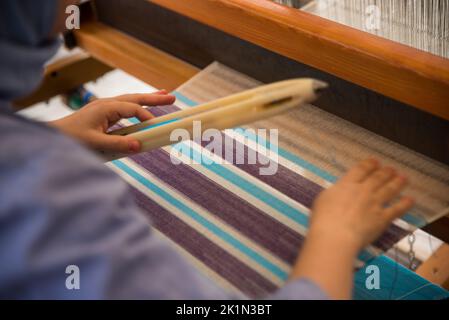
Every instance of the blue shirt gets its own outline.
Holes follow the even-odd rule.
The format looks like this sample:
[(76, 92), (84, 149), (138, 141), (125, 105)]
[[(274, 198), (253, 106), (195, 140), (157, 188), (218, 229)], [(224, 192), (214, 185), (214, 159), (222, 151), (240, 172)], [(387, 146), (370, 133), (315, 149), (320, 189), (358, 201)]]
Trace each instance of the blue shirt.
[[(45, 125), (29, 121), (0, 108), (0, 298), (38, 299), (234, 299), (243, 298), (235, 293), (229, 293), (218, 287), (209, 279), (202, 275), (167, 244), (154, 235), (151, 227), (134, 202), (128, 186), (102, 163), (97, 157), (75, 142)], [(326, 295), (311, 281), (304, 279), (291, 282), (268, 299), (326, 299)], [(80, 270), (80, 289), (70, 291), (66, 286), (66, 267), (75, 264)]]

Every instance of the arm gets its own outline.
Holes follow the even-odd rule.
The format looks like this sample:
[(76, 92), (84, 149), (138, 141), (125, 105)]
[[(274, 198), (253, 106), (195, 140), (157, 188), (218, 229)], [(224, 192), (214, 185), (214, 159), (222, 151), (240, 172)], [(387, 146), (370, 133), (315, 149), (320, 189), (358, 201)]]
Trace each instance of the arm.
[(350, 299), (352, 290), (354, 261), (359, 251), (377, 239), (393, 220), (401, 216), (413, 206), (413, 199), (403, 197), (393, 205), (387, 205), (397, 197), (406, 185), (406, 178), (399, 175), (391, 168), (380, 168), (378, 163), (373, 160), (367, 160), (356, 166), (334, 186), (325, 191), (319, 196), (314, 205), (309, 233), (301, 255), (292, 271), (291, 278), (307, 278), (314, 282), (334, 299)]

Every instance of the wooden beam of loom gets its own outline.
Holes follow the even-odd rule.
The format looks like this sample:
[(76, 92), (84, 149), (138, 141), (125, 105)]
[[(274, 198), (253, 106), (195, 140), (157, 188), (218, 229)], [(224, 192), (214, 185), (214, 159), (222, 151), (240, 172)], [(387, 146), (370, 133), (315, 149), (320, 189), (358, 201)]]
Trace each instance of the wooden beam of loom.
[(265, 0), (185, 0), (181, 1), (161, 0), (147, 0), (151, 2), (228, 33), (293, 59), (357, 84), (445, 119), (449, 119), (449, 60), (445, 59), (330, 21), (299, 10), (290, 8)]
[(22, 109), (42, 101), (45, 101), (59, 94), (67, 92), (90, 81), (97, 79), (106, 73), (112, 70), (112, 68), (84, 53), (79, 53), (59, 60), (51, 64), (46, 67), (43, 80), (39, 88), (30, 95), (14, 102), (15, 109)]
[(419, 267), (416, 273), (426, 279), (434, 283), (439, 285), (448, 290), (449, 290), (449, 244), (443, 244), (432, 256)]
[(162, 51), (144, 43), (108, 26), (98, 22), (91, 21), (84, 23), (80, 29), (74, 32), (77, 43), (77, 45), (86, 50), (93, 56), (113, 67), (123, 69), (128, 73), (145, 82), (159, 88), (171, 91), (176, 88), (195, 75), (199, 70), (193, 66)]

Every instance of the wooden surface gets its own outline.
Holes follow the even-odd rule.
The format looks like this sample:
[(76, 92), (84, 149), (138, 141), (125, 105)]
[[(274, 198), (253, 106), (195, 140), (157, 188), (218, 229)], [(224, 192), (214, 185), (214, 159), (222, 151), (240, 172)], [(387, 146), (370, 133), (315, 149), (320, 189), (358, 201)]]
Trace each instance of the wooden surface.
[(67, 92), (87, 82), (97, 79), (107, 72), (112, 70), (109, 66), (93, 58), (86, 54), (80, 53), (56, 61), (55, 63), (51, 64), (46, 68), (44, 78), (38, 89), (30, 95), (22, 99), (15, 101), (14, 104), (17, 109), (25, 108), (39, 102), (47, 100), (59, 94)]
[(246, 40), (283, 55), (334, 75), (443, 118), (449, 119), (449, 60), (444, 59), (364, 32), (294, 9), (265, 0), (185, 0), (181, 1), (163, 0), (151, 0), (151, 2)]
[(440, 285), (444, 288), (449, 290), (449, 244), (443, 244), (432, 256), (419, 267), (416, 273), (433, 283)]
[(92, 21), (84, 23), (80, 29), (75, 32), (75, 36), (78, 46), (89, 52), (92, 56), (113, 67), (123, 69), (128, 73), (145, 82), (161, 89), (173, 90), (196, 74), (198, 69), (187, 63), (116, 30), (100, 23)]

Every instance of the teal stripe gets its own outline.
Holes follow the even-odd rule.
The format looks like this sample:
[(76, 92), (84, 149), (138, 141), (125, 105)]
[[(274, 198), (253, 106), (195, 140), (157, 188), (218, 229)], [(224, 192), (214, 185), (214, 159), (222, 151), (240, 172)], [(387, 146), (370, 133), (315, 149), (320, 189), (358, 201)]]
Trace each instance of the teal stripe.
[(282, 280), (286, 280), (289, 275), (276, 265), (272, 263), (250, 248), (203, 217), (195, 211), (153, 183), (119, 160), (112, 161), (112, 163), (127, 174), (150, 190), (154, 192), (190, 217), (221, 239), (237, 249), (251, 259)]
[(359, 260), (365, 262), (363, 263), (367, 263), (371, 261), (377, 257), (374, 256), (365, 249), (359, 253), (358, 258)]
[(139, 132), (147, 131), (148, 130), (161, 126), (178, 121), (180, 119), (175, 118), (175, 119), (168, 120), (160, 123), (154, 124), (144, 128), (140, 129)]
[(129, 121), (133, 124), (137, 124), (141, 122), (140, 121), (138, 118), (135, 117), (127, 119)]
[(410, 214), (409, 212), (402, 217), (400, 218), (403, 220), (412, 225), (416, 226), (417, 228), (421, 228), (427, 225), (427, 221), (415, 215)]
[[(163, 122), (151, 125), (150, 125), (147, 127), (143, 128), (137, 131), (139, 132), (146, 131), (150, 129), (151, 129), (164, 125), (174, 122), (178, 121), (180, 119), (175, 119), (177, 118), (169, 120)], [(140, 123), (140, 120), (135, 117), (131, 118), (129, 118), (128, 121), (129, 121), (133, 124), (137, 124)]]
[(179, 92), (177, 91), (172, 92), (172, 94), (184, 104), (190, 107), (192, 107), (198, 105), (198, 103), (188, 98)]
[(172, 147), (191, 159), (201, 159), (201, 156), (204, 160), (201, 164), (202, 166), (225, 179), (253, 196), (259, 200), (265, 203), (285, 216), (305, 227), (308, 227), (309, 220), (307, 215), (275, 197), (270, 193), (265, 191), (223, 166), (212, 161), (209, 157), (194, 150), (186, 144), (182, 145), (180, 143)]

